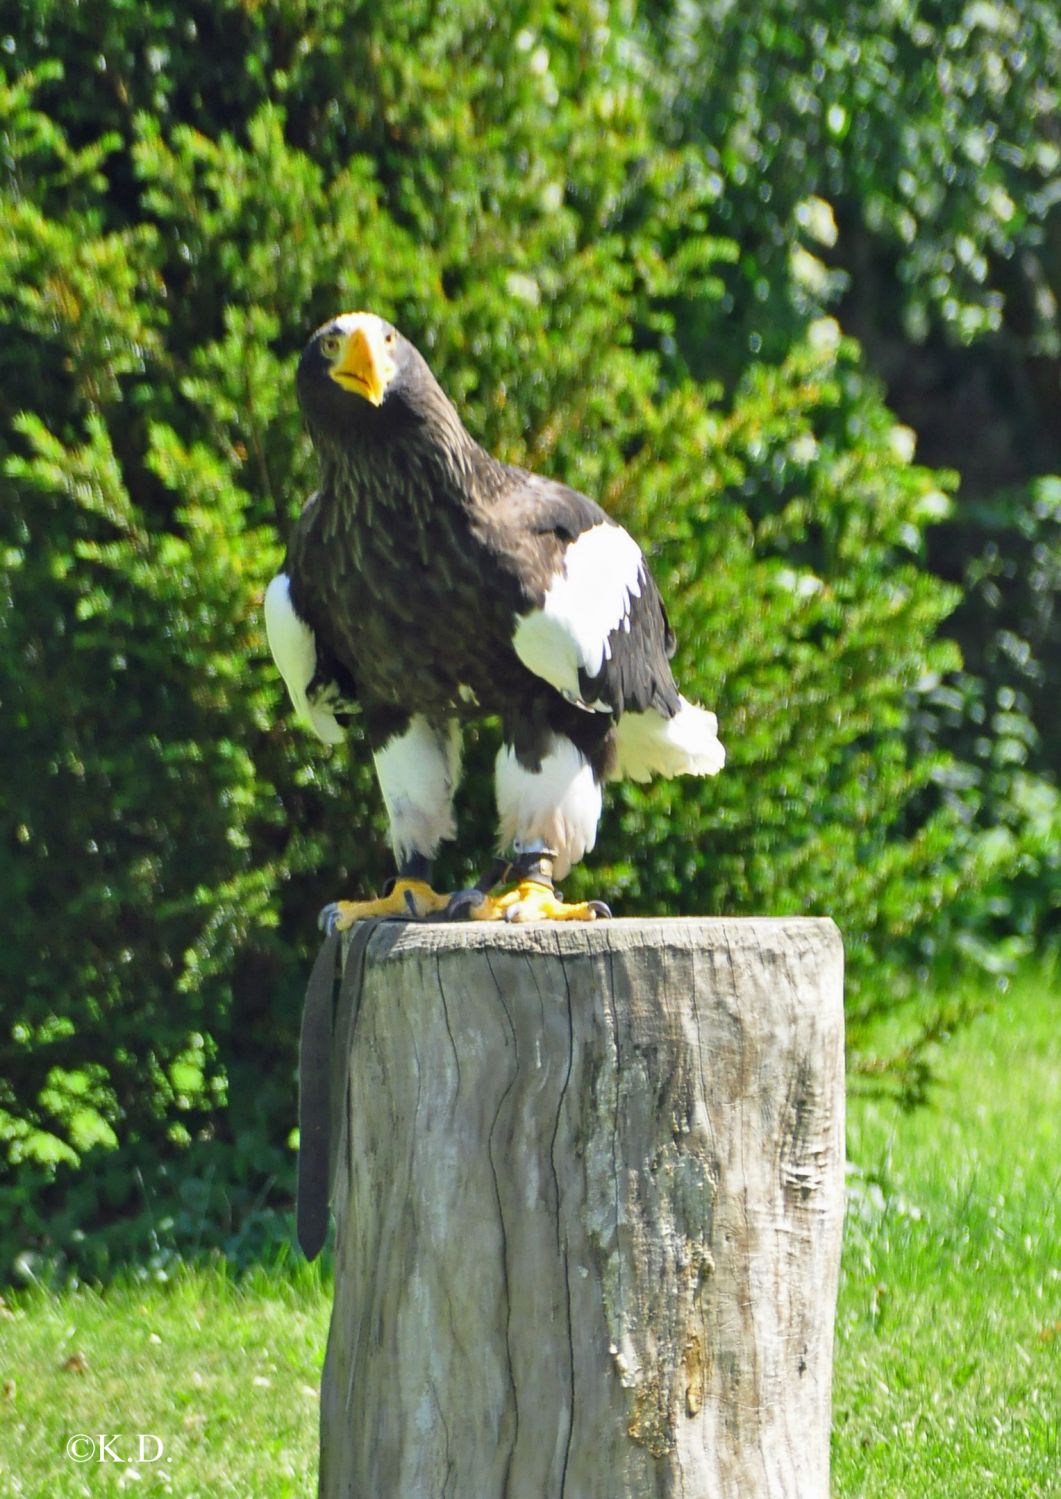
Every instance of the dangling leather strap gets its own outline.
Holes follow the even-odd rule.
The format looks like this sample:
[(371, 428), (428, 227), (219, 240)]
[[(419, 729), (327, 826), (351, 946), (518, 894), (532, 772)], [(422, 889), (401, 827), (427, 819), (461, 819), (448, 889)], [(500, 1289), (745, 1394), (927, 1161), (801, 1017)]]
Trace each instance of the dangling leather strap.
[(299, 1141), (296, 1220), (298, 1242), (308, 1261), (318, 1257), (327, 1236), (329, 1206), (333, 1190), (342, 1132), (333, 1130), (333, 1103), (345, 1097), (345, 1079), (352, 1033), (360, 1003), (367, 945), (380, 921), (359, 921), (347, 950), (337, 1002), (335, 998), (336, 965), (341, 952), (342, 936), (338, 931), (326, 937), (315, 960), (307, 988), (301, 1025), (299, 1053)]

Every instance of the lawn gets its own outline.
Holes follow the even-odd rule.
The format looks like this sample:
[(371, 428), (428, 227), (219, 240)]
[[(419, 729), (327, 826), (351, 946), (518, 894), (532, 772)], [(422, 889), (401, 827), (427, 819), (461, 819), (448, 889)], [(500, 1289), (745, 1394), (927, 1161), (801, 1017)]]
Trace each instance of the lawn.
[[(1039, 974), (1018, 983), (997, 1008), (977, 1019), (941, 1054), (931, 1106), (911, 1115), (854, 1095), (849, 1106), (851, 1154), (862, 1166), (853, 1177), (839, 1314), (835, 1391), (834, 1499), (1004, 1499), (1061, 1494), (1061, 1242), (1057, 1214), (1061, 1166), (1061, 1001), (1056, 984)], [(122, 1492), (169, 1494), (184, 1499), (283, 1499), (315, 1493), (317, 1397), (329, 1306), (329, 1286), (311, 1266), (233, 1281), (219, 1269), (188, 1269), (166, 1284), (128, 1282), (99, 1293), (20, 1292), (0, 1308), (0, 1495), (52, 1499)], [(98, 1462), (100, 1435), (108, 1437), (107, 1457), (128, 1460)]]
[(1025, 976), (995, 1008), (978, 1018), (941, 1052), (931, 1105), (908, 1116), (854, 1096), (849, 1103), (849, 1154), (862, 1168), (850, 1182), (834, 1388), (834, 1489), (837, 1499), (977, 1499), (1061, 1495), (1061, 1230), (1061, 996), (1056, 975)]
[[(291, 1272), (253, 1275), (236, 1284), (220, 1270), (185, 1270), (169, 1283), (112, 1286), (102, 1295), (84, 1290), (62, 1296), (34, 1293), (0, 1313), (0, 1495), (50, 1499), (123, 1492), (164, 1494), (186, 1499), (297, 1499), (314, 1494), (320, 1370), (328, 1322), (330, 1288), (311, 1267)], [(116, 1437), (100, 1462), (99, 1436)]]

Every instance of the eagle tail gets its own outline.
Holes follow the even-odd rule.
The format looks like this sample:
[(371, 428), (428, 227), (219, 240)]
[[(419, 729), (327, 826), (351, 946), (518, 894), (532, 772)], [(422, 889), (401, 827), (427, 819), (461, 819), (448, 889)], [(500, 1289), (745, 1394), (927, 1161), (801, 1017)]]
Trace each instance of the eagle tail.
[(619, 777), (644, 782), (656, 774), (669, 778), (684, 774), (703, 776), (717, 774), (725, 765), (725, 750), (718, 737), (716, 715), (680, 697), (678, 711), (669, 718), (655, 709), (623, 714), (616, 727), (617, 760), (615, 774)]

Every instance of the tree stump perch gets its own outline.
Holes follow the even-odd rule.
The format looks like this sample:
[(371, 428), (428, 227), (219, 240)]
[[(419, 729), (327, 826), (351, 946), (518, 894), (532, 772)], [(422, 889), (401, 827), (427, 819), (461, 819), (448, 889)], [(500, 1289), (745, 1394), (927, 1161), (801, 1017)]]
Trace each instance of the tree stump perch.
[(382, 927), (371, 939), (357, 1014), (351, 1025), (346, 1090), (336, 1089), (336, 1295), (322, 1386), (320, 1495), (337, 1499), (827, 1499), (833, 1325), (843, 1211), (842, 943), (831, 921), (683, 919), (526, 926), (413, 924)]

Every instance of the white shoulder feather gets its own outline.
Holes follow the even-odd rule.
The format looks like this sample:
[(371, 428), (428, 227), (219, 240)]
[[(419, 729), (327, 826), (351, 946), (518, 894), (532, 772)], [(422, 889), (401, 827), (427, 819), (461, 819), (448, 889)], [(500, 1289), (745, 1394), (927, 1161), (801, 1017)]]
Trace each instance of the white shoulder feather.
[(290, 580), (286, 574), (280, 572), (270, 583), (265, 593), (264, 612), (267, 638), (274, 660), (287, 687), (293, 706), (324, 743), (333, 744), (343, 741), (345, 732), (332, 713), (322, 701), (309, 702), (307, 690), (316, 672), (317, 660), (316, 640), (313, 631), (297, 613), (290, 598)]
[(582, 701), (579, 672), (596, 677), (610, 654), (609, 637), (618, 629), (628, 627), (632, 599), (640, 597), (647, 573), (640, 547), (626, 531), (611, 521), (603, 521), (581, 533), (564, 550), (561, 569), (549, 584), (542, 606), (519, 618), (513, 641), (515, 652), (526, 667), (556, 688), (568, 700), (592, 711), (610, 711), (611, 704)]

